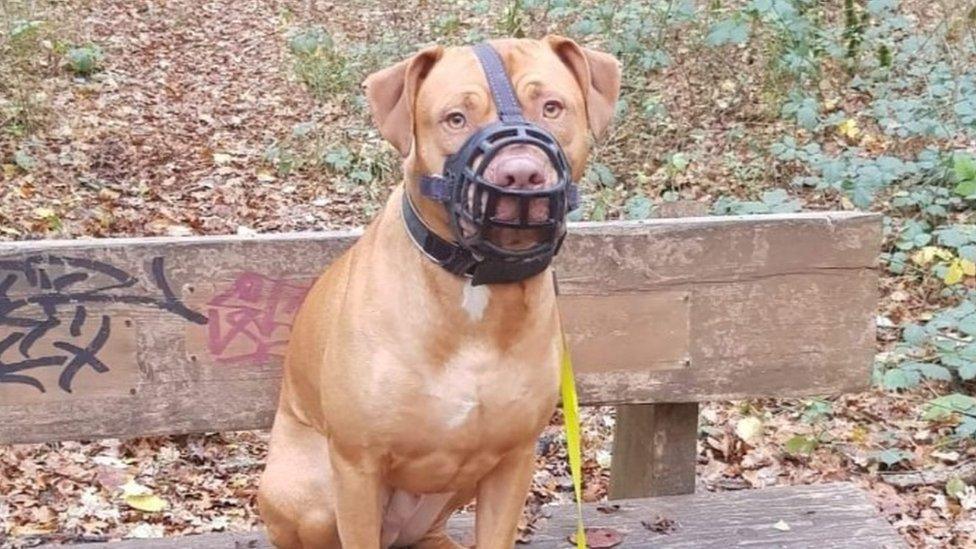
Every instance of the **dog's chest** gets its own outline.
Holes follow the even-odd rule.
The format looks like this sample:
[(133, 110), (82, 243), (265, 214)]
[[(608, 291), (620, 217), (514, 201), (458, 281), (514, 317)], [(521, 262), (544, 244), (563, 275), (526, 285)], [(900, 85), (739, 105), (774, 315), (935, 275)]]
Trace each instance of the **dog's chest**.
[(491, 434), (496, 428), (514, 428), (518, 425), (506, 422), (522, 416), (521, 424), (531, 419), (524, 414), (534, 408), (535, 404), (546, 399), (546, 394), (551, 386), (546, 377), (546, 365), (526, 363), (518, 358), (506, 357), (486, 349), (473, 348), (459, 353), (456, 357), (446, 362), (440, 370), (426, 379), (424, 391), (430, 404), (429, 412), (434, 427), (448, 434), (453, 431), (474, 429), (483, 434)]
[(473, 346), (462, 350), (442, 365), (430, 369), (411, 380), (418, 385), (409, 397), (406, 388), (402, 396), (410, 401), (400, 409), (410, 411), (394, 417), (392, 453), (395, 457), (391, 473), (398, 479), (424, 479), (423, 485), (411, 481), (399, 487), (416, 492), (448, 492), (472, 485), (495, 466), (506, 453), (523, 444), (530, 444), (553, 413), (558, 387), (558, 365), (554, 356), (528, 362), (486, 349)]

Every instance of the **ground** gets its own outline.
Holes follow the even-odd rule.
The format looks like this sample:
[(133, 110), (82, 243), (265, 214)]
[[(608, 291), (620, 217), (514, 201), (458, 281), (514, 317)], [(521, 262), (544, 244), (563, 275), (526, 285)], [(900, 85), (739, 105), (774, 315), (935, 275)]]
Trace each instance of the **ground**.
[[(184, 0), (2, 2), (0, 76), (0, 236), (9, 239), (272, 232), (350, 227), (367, 222), (399, 176), (397, 157), (371, 126), (357, 85), (364, 75), (430, 42), (467, 43), (482, 36), (563, 32), (612, 51), (626, 61), (622, 117), (599, 147), (583, 187), (587, 198), (582, 216), (595, 220), (652, 216), (654, 204), (679, 199), (700, 201), (721, 214), (864, 207), (888, 214), (885, 252), (916, 253), (930, 241), (901, 246), (912, 219), (941, 227), (969, 223), (968, 193), (947, 199), (921, 162), (926, 147), (943, 153), (976, 148), (965, 106), (976, 46), (976, 7), (970, 2), (901, 3), (908, 31), (891, 18), (894, 2), (850, 2), (857, 24), (846, 24), (842, 5), (816, 12), (817, 33), (802, 34), (816, 11), (800, 0), (769, 2), (778, 20), (716, 3), (699, 22), (694, 2), (665, 2), (648, 7), (608, 2), (368, 2)], [(879, 510), (913, 546), (976, 546), (976, 443), (957, 431), (968, 413), (928, 415), (933, 397), (973, 394), (972, 376), (919, 376), (910, 384), (885, 372), (914, 372), (902, 363), (884, 370), (912, 326), (970, 298), (957, 292), (975, 286), (970, 272), (954, 280), (947, 270), (966, 270), (964, 247), (944, 243), (947, 259), (912, 260), (900, 273), (888, 256), (879, 311), (879, 373), (886, 381), (864, 393), (804, 401), (772, 400), (703, 404), (699, 440), (698, 489), (713, 491), (850, 479), (869, 491)], [(244, 432), (0, 447), (0, 547), (20, 547), (48, 541), (97, 540), (256, 528), (255, 485), (266, 451), (266, 432)], [(946, 43), (937, 60), (959, 85), (950, 108), (958, 128), (939, 118), (928, 134), (898, 133), (924, 121), (901, 120), (894, 130), (886, 126), (877, 89), (853, 80), (884, 64), (885, 48), (867, 45), (927, 29)], [(539, 503), (568, 500), (572, 491), (557, 417), (540, 442), (539, 465), (522, 532), (528, 538)], [(585, 415), (586, 500), (600, 499), (607, 490), (613, 410), (596, 408)], [(786, 70), (777, 57), (804, 51), (800, 66), (838, 42), (863, 49), (856, 65), (821, 61), (815, 74)], [(888, 173), (888, 158), (913, 159), (921, 174), (898, 166), (903, 177), (887, 179), (870, 171), (875, 162)], [(922, 86), (909, 82), (904, 88), (937, 95), (935, 68)], [(837, 186), (827, 174), (829, 161), (846, 161)], [(936, 193), (934, 201), (897, 202), (915, 191)], [(900, 474), (914, 470), (946, 473), (933, 481)], [(841, 29), (859, 29), (863, 36), (853, 41)], [(896, 110), (912, 110), (915, 103), (897, 103)]]

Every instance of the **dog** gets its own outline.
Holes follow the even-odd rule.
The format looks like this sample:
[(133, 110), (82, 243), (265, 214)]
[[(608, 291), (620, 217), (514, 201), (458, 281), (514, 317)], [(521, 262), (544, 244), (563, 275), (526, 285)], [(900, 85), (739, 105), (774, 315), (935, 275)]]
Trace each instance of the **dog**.
[[(536, 249), (547, 227), (559, 227), (563, 196), (553, 191), (560, 176), (553, 163), (559, 148), (572, 181), (582, 177), (593, 139), (603, 135), (611, 121), (620, 86), (620, 65), (613, 56), (582, 47), (567, 38), (551, 35), (539, 40), (507, 39), (489, 42), (504, 74), (492, 73), (481, 53), (470, 47), (431, 47), (367, 77), (363, 86), (377, 129), (403, 156), (404, 179), (355, 245), (331, 265), (312, 287), (294, 321), (285, 361), (283, 383), (258, 496), (260, 513), (275, 547), (369, 549), (410, 546), (422, 549), (462, 547), (446, 535), (445, 524), (453, 512), (476, 499), (476, 542), (478, 549), (511, 548), (533, 474), (536, 440), (557, 407), (562, 340), (553, 278), (547, 263), (559, 245), (549, 246), (536, 263), (500, 261), (501, 270), (466, 276), (483, 254), (468, 253), (467, 271), (449, 268), (426, 247), (431, 239), (458, 250), (478, 229), (471, 219), (428, 197), (424, 179), (442, 171), (474, 134), (499, 122), (499, 86), (512, 85), (520, 111), (514, 115), (558, 141), (558, 148), (544, 144), (539, 131), (525, 133), (536, 145), (521, 142), (490, 152), (475, 150), (472, 162), (485, 159), (479, 185), (454, 198), (461, 210), (493, 208), (492, 223), (475, 243), (509, 256)], [(419, 243), (413, 228), (425, 235)]]

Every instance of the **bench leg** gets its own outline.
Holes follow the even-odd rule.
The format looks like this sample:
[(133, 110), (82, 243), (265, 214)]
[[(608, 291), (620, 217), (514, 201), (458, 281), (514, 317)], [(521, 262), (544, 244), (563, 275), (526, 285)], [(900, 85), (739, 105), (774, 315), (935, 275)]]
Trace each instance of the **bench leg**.
[(663, 403), (653, 404), (620, 405), (617, 409), (609, 494), (609, 499), (618, 499), (687, 494), (694, 493), (695, 484), (695, 467), (697, 460), (698, 403)]

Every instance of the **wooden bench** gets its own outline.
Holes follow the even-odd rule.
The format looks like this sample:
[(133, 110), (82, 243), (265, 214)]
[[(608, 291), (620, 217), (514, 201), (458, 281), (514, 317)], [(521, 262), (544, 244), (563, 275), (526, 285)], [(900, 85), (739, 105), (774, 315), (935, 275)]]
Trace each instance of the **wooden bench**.
[[(737, 544), (812, 547), (885, 547), (902, 545), (892, 528), (876, 514), (863, 493), (847, 483), (694, 495), (698, 402), (757, 397), (796, 397), (858, 391), (867, 386), (873, 353), (881, 222), (877, 215), (854, 213), (813, 213), (748, 217), (708, 217), (574, 225), (558, 261), (560, 304), (577, 368), (580, 399), (584, 405), (618, 405), (610, 494), (621, 506), (610, 514), (587, 507), (587, 527), (612, 527), (624, 536), (622, 547), (726, 547)], [(312, 280), (358, 236), (352, 233), (19, 242), (0, 245), (0, 444), (267, 428), (272, 420), (280, 376), (280, 361), (294, 311)], [(118, 542), (112, 547), (266, 547), (260, 532)], [(571, 506), (553, 508), (530, 547), (566, 547), (573, 520)], [(673, 532), (654, 532), (656, 515), (677, 521)], [(470, 527), (472, 517), (458, 516), (451, 524), (458, 532)]]

